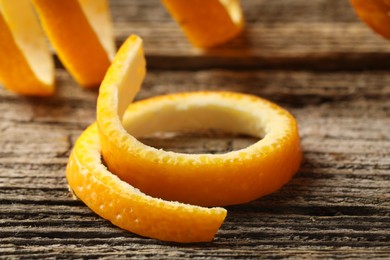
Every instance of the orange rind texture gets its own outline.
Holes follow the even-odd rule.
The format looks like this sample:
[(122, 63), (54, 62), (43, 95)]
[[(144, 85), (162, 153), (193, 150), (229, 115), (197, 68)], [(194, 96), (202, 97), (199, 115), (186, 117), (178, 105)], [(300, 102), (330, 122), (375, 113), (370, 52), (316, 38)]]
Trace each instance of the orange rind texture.
[(390, 0), (350, 0), (351, 5), (353, 6), (355, 10), (357, 15), (369, 26), (377, 33), (390, 40), (390, 15), (389, 17), (390, 9)]
[(33, 0), (34, 5), (39, 15), (41, 22), (46, 33), (58, 56), (65, 67), (80, 85), (86, 87), (97, 87), (101, 82), (115, 52), (114, 43), (111, 30), (111, 23), (108, 9), (109, 9), (107, 0), (68, 0), (64, 1), (42, 0)]
[(166, 8), (182, 29), (187, 38), (194, 46), (202, 48), (210, 48), (225, 43), (238, 35), (243, 30), (244, 24), (244, 20), (242, 11), (239, 0), (184, 0), (161, 0)]
[(73, 192), (89, 207), (100, 216), (110, 221), (117, 226), (142, 236), (153, 238), (165, 241), (184, 242), (206, 242), (211, 241), (226, 217), (226, 210), (222, 208), (204, 208), (176, 202), (170, 202), (148, 196), (120, 179), (106, 169), (101, 160), (99, 137), (94, 123), (79, 137), (69, 158), (66, 174), (69, 185)]
[(44, 34), (34, 13), (33, 8), (29, 0), (20, 0), (16, 1), (0, 0), (0, 79), (2, 84), (8, 89), (20, 94), (27, 95), (44, 96), (51, 95), (54, 91), (54, 65), (49, 48), (46, 43)]
[[(136, 103), (128, 114), (123, 117), (125, 109), (130, 105), (139, 89), (146, 72), (141, 38), (132, 35), (120, 49), (101, 86), (97, 104), (97, 122), (102, 148), (102, 155), (109, 169), (120, 177), (149, 195), (169, 200), (179, 201), (204, 206), (229, 205), (247, 202), (277, 190), (289, 180), (299, 168), (302, 156), (297, 125), (295, 120), (287, 111), (272, 103), (254, 96), (228, 92), (203, 92), (161, 96), (153, 99)], [(223, 154), (183, 154), (163, 151), (143, 144), (137, 140), (137, 136), (158, 131), (180, 131), (188, 128), (196, 131), (203, 127), (254, 136), (260, 138), (258, 142), (244, 149)]]

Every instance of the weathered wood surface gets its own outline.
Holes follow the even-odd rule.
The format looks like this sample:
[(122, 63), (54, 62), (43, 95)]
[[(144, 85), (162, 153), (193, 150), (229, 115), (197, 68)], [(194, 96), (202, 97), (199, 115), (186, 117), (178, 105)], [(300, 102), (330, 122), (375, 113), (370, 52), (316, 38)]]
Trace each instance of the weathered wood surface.
[[(95, 117), (96, 91), (85, 91), (78, 87), (63, 69), (57, 69), (58, 91), (53, 98), (29, 98), (17, 96), (0, 87), (0, 258), (86, 257), (129, 258), (289, 258), (390, 258), (390, 76), (389, 67), (390, 44), (372, 33), (355, 18), (346, 1), (336, 0), (272, 0), (243, 0), (247, 12), (249, 45), (242, 39), (209, 53), (201, 53), (191, 48), (157, 1), (112, 0), (118, 45), (128, 33), (137, 33), (143, 37), (150, 70), (143, 88), (137, 98), (141, 99), (166, 93), (200, 90), (231, 90), (258, 95), (274, 101), (290, 110), (298, 118), (304, 153), (304, 161), (299, 172), (290, 183), (276, 193), (244, 205), (228, 207), (228, 217), (212, 243), (183, 245), (162, 242), (144, 238), (119, 229), (92, 213), (82, 202), (73, 200), (67, 188), (65, 169), (68, 155), (78, 135)], [(254, 140), (245, 137), (194, 135), (170, 139), (146, 138), (143, 142), (166, 149), (185, 152), (221, 152), (240, 148)]]

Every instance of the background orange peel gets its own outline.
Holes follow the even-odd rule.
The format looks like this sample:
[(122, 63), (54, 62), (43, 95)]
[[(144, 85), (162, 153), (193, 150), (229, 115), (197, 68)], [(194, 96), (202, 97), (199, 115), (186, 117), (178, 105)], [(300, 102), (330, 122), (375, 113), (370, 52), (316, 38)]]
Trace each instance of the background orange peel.
[(36, 17), (32, 6), (29, 0), (10, 1), (8, 0), (0, 0), (0, 81), (6, 88), (20, 94), (27, 95), (45, 96), (50, 95), (54, 92), (54, 63), (52, 59), (50, 50), (45, 40), (43, 32)]
[(62, 63), (80, 85), (86, 87), (94, 87), (99, 86), (115, 53), (115, 46), (109, 9), (108, 0), (68, 0), (64, 1), (40, 0), (19, 0), (15, 1), (5, 0), (0, 0), (0, 81), (8, 89), (20, 94), (40, 96), (46, 96), (54, 93), (54, 81), (55, 73), (52, 52), (45, 39), (45, 32)]
[(68, 0), (64, 1), (42, 0), (32, 0), (37, 11), (43, 27), (50, 41), (62, 63), (80, 85), (86, 87), (96, 87), (101, 83), (115, 53), (115, 49), (114, 38), (112, 32), (108, 0)]
[(237, 36), (244, 29), (244, 17), (239, 0), (184, 0), (161, 0), (164, 5), (171, 15), (179, 25), (190, 42), (195, 46), (202, 48), (208, 48), (217, 46), (226, 42)]
[(357, 15), (370, 27), (377, 33), (390, 40), (390, 0), (350, 0), (351, 5), (353, 6)]

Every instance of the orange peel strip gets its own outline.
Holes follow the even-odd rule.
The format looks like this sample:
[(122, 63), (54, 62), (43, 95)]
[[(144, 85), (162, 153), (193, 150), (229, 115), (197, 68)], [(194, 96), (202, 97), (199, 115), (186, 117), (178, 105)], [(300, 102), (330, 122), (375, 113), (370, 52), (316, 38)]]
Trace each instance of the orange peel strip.
[(180, 26), (191, 43), (197, 47), (206, 48), (213, 47), (226, 42), (238, 35), (243, 30), (244, 24), (244, 19), (239, 0), (184, 0), (162, 0), (162, 2), (172, 16)]
[(100, 84), (110, 64), (111, 60), (115, 53), (114, 39), (112, 34), (111, 21), (109, 7), (107, 0), (68, 0), (64, 1), (42, 0), (33, 0), (34, 5), (38, 13), (44, 29), (49, 39), (63, 64), (66, 68), (79, 84), (85, 87), (94, 87)]
[(355, 10), (357, 15), (369, 26), (377, 33), (390, 40), (390, 15), (389, 17), (390, 9), (390, 0), (350, 0), (351, 5), (353, 6)]
[[(142, 47), (142, 40), (136, 36), (131, 36), (120, 49), (101, 86), (97, 104), (97, 122), (102, 148), (102, 155), (109, 169), (121, 178), (150, 196), (204, 206), (227, 205), (247, 202), (275, 191), (287, 182), (298, 170), (302, 156), (297, 124), (292, 115), (275, 104), (254, 96), (227, 92), (204, 92), (163, 96), (134, 104), (128, 108), (132, 111), (123, 118), (124, 113), (139, 89), (145, 74), (145, 63)], [(225, 130), (235, 133), (243, 133), (262, 138), (258, 142), (244, 149), (223, 154), (186, 154), (163, 151), (143, 144), (134, 137), (156, 131), (182, 130), (186, 128), (200, 129), (204, 127)]]
[(35, 15), (33, 8), (29, 0), (20, 0), (16, 1), (0, 0), (0, 78), (2, 83), (8, 89), (20, 94), (43, 96), (51, 95), (54, 91), (54, 65), (50, 50), (46, 43), (44, 34)]
[(185, 242), (204, 242), (211, 241), (226, 217), (226, 210), (222, 208), (205, 208), (174, 202), (170, 202), (148, 196), (121, 180), (106, 169), (101, 160), (99, 137), (95, 123), (85, 130), (77, 141), (69, 159), (67, 167), (67, 180), (73, 192), (97, 214), (110, 221), (115, 225), (139, 235), (166, 241)]

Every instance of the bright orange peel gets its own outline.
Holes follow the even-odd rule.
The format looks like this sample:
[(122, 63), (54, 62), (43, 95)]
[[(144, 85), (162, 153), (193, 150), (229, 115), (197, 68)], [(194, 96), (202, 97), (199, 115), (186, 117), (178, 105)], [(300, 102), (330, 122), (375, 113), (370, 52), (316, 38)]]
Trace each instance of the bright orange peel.
[(34, 5), (39, 15), (41, 22), (46, 33), (58, 56), (66, 68), (79, 84), (85, 87), (94, 87), (100, 84), (110, 64), (111, 60), (115, 53), (114, 37), (112, 35), (111, 21), (109, 7), (107, 0), (68, 0), (64, 1), (42, 0), (33, 0)]
[(29, 0), (20, 0), (16, 1), (0, 0), (0, 78), (3, 85), (7, 88), (19, 94), (45, 96), (52, 94), (54, 91), (54, 64), (52, 59), (50, 50), (46, 43), (44, 34), (35, 15), (33, 8)]
[(162, 2), (172, 16), (180, 26), (191, 43), (197, 47), (208, 48), (216, 46), (226, 42), (237, 36), (243, 29), (244, 25), (243, 14), (239, 0), (184, 0), (162, 0)]
[(183, 242), (204, 242), (211, 241), (226, 217), (226, 210), (222, 208), (204, 208), (176, 202), (170, 202), (148, 196), (121, 180), (106, 169), (101, 160), (99, 137), (94, 123), (79, 137), (70, 156), (67, 168), (67, 180), (73, 192), (96, 213), (116, 225), (139, 235), (166, 241)]
[[(301, 161), (301, 151), (297, 124), (294, 118), (287, 111), (268, 101), (254, 96), (228, 92), (202, 92), (162, 96), (135, 104), (130, 108), (131, 112), (123, 118), (124, 111), (131, 102), (139, 89), (145, 74), (145, 64), (142, 48), (142, 42), (140, 38), (133, 36), (127, 40), (119, 51), (101, 86), (97, 104), (97, 122), (102, 148), (103, 157), (109, 169), (120, 177), (151, 196), (205, 206), (228, 205), (247, 202), (277, 190), (289, 180), (298, 169)], [(187, 129), (197, 129), (209, 128), (255, 136), (261, 140), (247, 148), (223, 154), (183, 154), (160, 150), (143, 144), (135, 138), (140, 135), (157, 131), (179, 131)]]
[[(133, 35), (126, 40), (115, 57), (101, 85), (97, 105), (97, 121), (79, 137), (71, 154), (67, 168), (67, 177), (71, 190), (95, 212), (118, 226), (143, 236), (169, 241), (182, 242), (200, 242), (211, 241), (226, 216), (226, 210), (219, 208), (204, 208), (200, 206), (228, 205), (246, 202), (275, 191), (287, 182), (299, 168), (302, 157), (297, 124), (292, 115), (280, 107), (268, 101), (251, 95), (229, 92), (196, 92), (165, 95), (132, 103), (145, 77), (146, 67), (141, 38)], [(184, 131), (189, 129), (194, 131), (212, 129), (256, 136), (261, 140), (246, 148), (222, 154), (188, 154), (165, 151), (148, 146), (138, 141), (137, 137), (158, 132)]]

